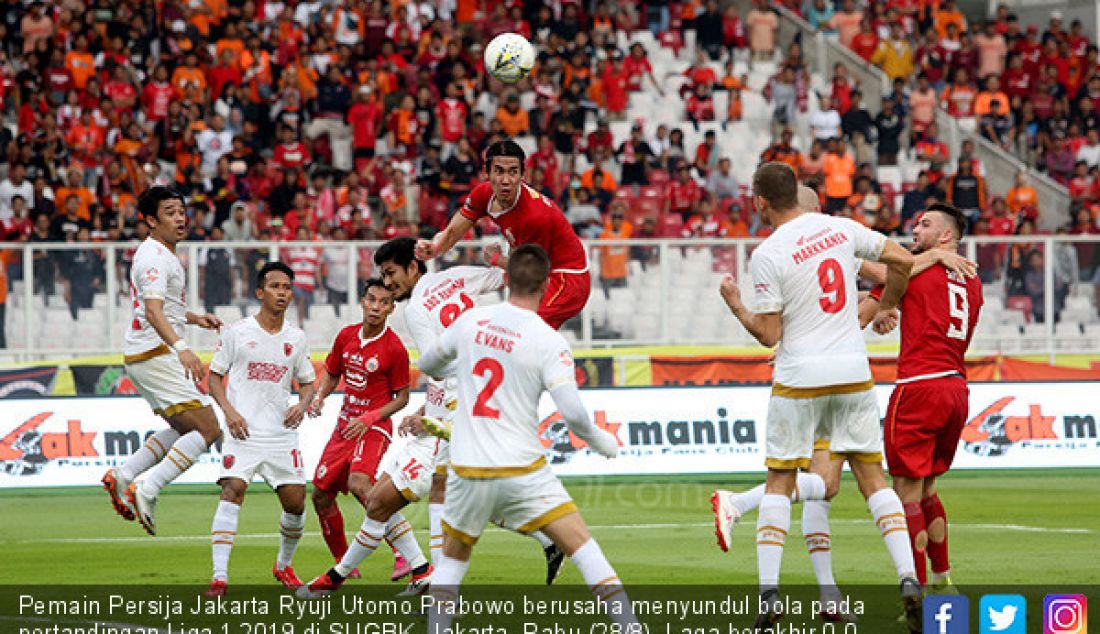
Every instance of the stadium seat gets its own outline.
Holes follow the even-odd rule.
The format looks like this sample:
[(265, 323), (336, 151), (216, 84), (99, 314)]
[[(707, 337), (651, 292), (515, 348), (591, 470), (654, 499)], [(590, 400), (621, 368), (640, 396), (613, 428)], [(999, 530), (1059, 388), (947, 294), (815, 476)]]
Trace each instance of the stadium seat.
[(1006, 314), (1012, 311), (1018, 312), (1022, 314), (1026, 323), (1030, 323), (1032, 318), (1033, 308), (1032, 299), (1028, 296), (1011, 296), (1006, 299), (1005, 305), (1008, 310)]
[(215, 306), (214, 314), (227, 325), (230, 325), (242, 319), (243, 314), (240, 307), (235, 305), (224, 305), (222, 306)]

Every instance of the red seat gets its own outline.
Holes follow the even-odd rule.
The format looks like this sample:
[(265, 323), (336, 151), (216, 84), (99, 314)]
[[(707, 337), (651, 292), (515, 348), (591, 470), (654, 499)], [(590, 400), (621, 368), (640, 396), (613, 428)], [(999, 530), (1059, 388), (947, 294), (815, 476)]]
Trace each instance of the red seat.
[(882, 191), (882, 195), (891, 210), (895, 210), (898, 208), (897, 201), (897, 193), (891, 184), (887, 183), (881, 183), (880, 186)]
[(670, 175), (668, 171), (663, 169), (653, 169), (648, 173), (650, 185), (667, 185), (670, 181)]
[(661, 237), (672, 238), (677, 238), (682, 237), (681, 233), (683, 225), (681, 216), (678, 214), (663, 214), (660, 218), (658, 224), (658, 233)]
[(663, 185), (650, 184), (652, 185), (648, 185), (640, 186), (639, 191), (639, 196), (644, 199), (653, 199), (657, 198), (662, 199), (667, 195), (667, 188)]
[(1020, 295), (1007, 297), (1005, 304), (1007, 309), (1020, 311), (1024, 313), (1025, 321), (1031, 324), (1033, 307), (1032, 299), (1028, 296), (1021, 296)]

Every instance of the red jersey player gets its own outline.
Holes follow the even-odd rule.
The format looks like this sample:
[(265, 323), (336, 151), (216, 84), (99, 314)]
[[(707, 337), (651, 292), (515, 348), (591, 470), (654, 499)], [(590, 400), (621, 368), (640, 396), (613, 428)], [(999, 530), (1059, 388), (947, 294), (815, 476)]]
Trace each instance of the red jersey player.
[[(320, 458), (314, 478), (313, 502), (326, 543), (338, 562), (348, 548), (342, 517), (336, 501), (337, 494), (350, 492), (365, 506), (381, 460), (391, 442), (392, 424), (390, 417), (408, 404), (410, 383), (408, 352), (398, 337), (386, 324), (387, 319), (394, 309), (394, 296), (379, 279), (370, 279), (365, 284), (362, 296), (363, 322), (344, 327), (339, 333), (325, 362), (319, 389), (309, 411), (310, 416), (320, 416), (324, 399), (336, 388), (342, 376), (346, 390), (336, 426)], [(408, 564), (402, 563), (404, 574), (410, 572)]]
[(540, 245), (551, 257), (552, 269), (547, 291), (537, 312), (547, 324), (556, 329), (583, 309), (589, 297), (591, 284), (585, 248), (560, 209), (554, 202), (522, 182), (526, 157), (523, 149), (512, 140), (495, 142), (485, 151), (489, 181), (478, 184), (471, 192), (459, 212), (453, 216), (448, 226), (431, 240), (420, 240), (417, 245), (417, 258), (425, 261), (446, 253), (483, 217), (490, 217), (497, 224), (512, 247), (531, 243)]
[[(945, 513), (934, 486), (935, 479), (949, 470), (968, 416), (968, 390), (963, 356), (971, 340), (983, 300), (981, 281), (976, 277), (961, 277), (943, 266), (933, 266), (912, 277), (901, 303), (901, 349), (898, 361), (897, 385), (891, 396), (885, 420), (885, 451), (894, 487), (903, 503), (918, 577), (923, 585), (927, 583), (926, 554), (932, 561), (932, 588), (938, 591), (950, 586)], [(919, 218), (913, 230), (915, 254), (940, 248), (955, 253), (967, 222), (961, 212), (950, 205), (934, 204)], [(875, 331), (884, 332), (893, 327), (893, 316), (881, 312), (875, 319)]]

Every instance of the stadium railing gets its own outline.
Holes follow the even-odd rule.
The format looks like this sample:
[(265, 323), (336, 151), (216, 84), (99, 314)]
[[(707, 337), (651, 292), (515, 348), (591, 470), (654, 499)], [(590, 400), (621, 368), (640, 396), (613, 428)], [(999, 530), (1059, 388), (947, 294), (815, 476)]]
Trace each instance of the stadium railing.
[[(963, 141), (970, 140), (974, 143), (977, 157), (984, 165), (988, 186), (992, 192), (1006, 192), (1014, 185), (1017, 172), (1022, 169), (1026, 171), (1030, 182), (1037, 191), (1041, 213), (1039, 223), (1042, 228), (1052, 230), (1067, 223), (1069, 219), (1070, 196), (1067, 189), (1043, 173), (1030, 167), (1018, 158), (964, 126), (941, 107), (937, 105), (936, 116), (941, 141), (947, 144), (951, 160), (956, 161)], [(877, 67), (867, 62), (850, 50), (815, 29), (803, 19), (782, 6), (772, 3), (780, 16), (778, 40), (781, 44), (788, 44), (796, 35), (800, 37), (804, 56), (812, 72), (818, 73), (827, 84), (836, 63), (842, 63), (852, 79), (858, 79), (863, 93), (863, 103), (872, 116), (881, 110), (881, 98), (892, 90), (889, 78)]]
[[(561, 331), (579, 348), (653, 345), (758, 346), (731, 315), (716, 290), (724, 274), (734, 274), (739, 281), (743, 299), (751, 306), (753, 289), (745, 264), (761, 238), (741, 239), (587, 241), (592, 277), (591, 298), (582, 314), (565, 325)], [(1100, 236), (968, 237), (962, 253), (979, 264), (986, 299), (970, 351), (975, 353), (1042, 354), (1100, 352), (1100, 317), (1097, 313), (1097, 289), (1100, 283)], [(4, 313), (7, 348), (0, 349), (0, 360), (15, 362), (120, 354), (123, 335), (131, 317), (127, 256), (135, 247), (134, 243), (54, 244), (0, 244), (0, 251), (8, 252), (9, 291)], [(371, 258), (379, 242), (237, 243), (182, 243), (178, 250), (188, 276), (188, 307), (195, 312), (209, 309), (229, 324), (249, 314), (258, 305), (249, 289), (258, 263), (287, 257), (294, 248), (316, 249), (326, 255), (328, 283), (317, 287), (307, 316), (300, 319), (296, 305), (288, 312), (292, 323), (302, 323), (314, 350), (327, 350), (340, 327), (362, 319), (354, 290), (344, 299), (332, 291), (355, 289), (375, 271)], [(431, 266), (480, 263), (480, 243), (462, 243), (448, 260)], [(865, 335), (873, 353), (888, 355), (896, 351), (898, 332), (882, 337), (869, 332)], [(194, 348), (210, 352), (217, 344), (217, 334), (189, 327), (187, 337)], [(226, 253), (205, 260), (225, 262), (232, 254), (233, 271), (201, 264), (204, 249), (226, 249)], [(402, 302), (389, 323), (412, 345), (404, 325)], [(482, 304), (502, 301), (502, 292), (479, 299)], [(75, 320), (70, 305), (77, 303)]]

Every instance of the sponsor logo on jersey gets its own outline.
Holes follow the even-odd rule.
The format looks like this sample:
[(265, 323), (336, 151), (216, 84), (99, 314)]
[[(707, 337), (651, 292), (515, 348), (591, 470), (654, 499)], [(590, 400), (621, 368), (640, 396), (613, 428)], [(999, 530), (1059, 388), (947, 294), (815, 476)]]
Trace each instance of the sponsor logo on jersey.
[(249, 362), (247, 369), (247, 380), (256, 381), (277, 383), (281, 381), (288, 371), (287, 367), (282, 365), (265, 362)]
[(285, 356), (289, 357), (292, 355), (293, 351), (293, 345), (290, 343), (286, 343), (285, 341), (284, 346), (284, 350)]

